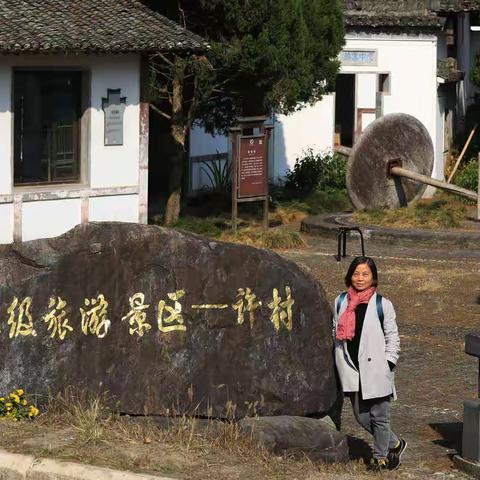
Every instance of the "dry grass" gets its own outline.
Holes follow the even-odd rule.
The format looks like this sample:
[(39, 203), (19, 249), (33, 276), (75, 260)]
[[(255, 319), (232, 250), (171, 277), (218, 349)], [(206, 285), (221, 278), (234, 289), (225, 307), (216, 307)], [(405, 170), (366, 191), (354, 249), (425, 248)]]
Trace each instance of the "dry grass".
[(355, 222), (362, 224), (373, 225), (396, 228), (404, 228), (409, 229), (413, 228), (438, 229), (454, 229), (463, 227), (462, 223), (467, 219), (467, 208), (463, 203), (450, 197), (441, 196), (438, 198), (420, 201), (416, 204), (405, 208), (393, 209), (362, 211), (355, 212), (352, 217)]
[[(390, 277), (387, 283), (395, 284), (396, 280), (395, 279), (401, 276), (409, 279), (409, 285), (415, 288), (415, 292), (422, 293), (437, 293), (446, 290), (446, 286), (441, 277), (439, 279), (437, 271), (433, 271), (422, 266), (414, 266), (410, 267), (391, 267), (385, 270), (384, 275), (386, 277)], [(458, 276), (461, 272), (449, 272), (449, 277)]]
[(417, 288), (417, 292), (424, 293), (433, 293), (438, 292), (442, 290), (445, 290), (445, 286), (438, 280), (434, 278), (427, 278), (429, 279), (422, 280), (420, 281), (418, 286)]
[(289, 225), (287, 224), (298, 223), (305, 219), (309, 215), (306, 211), (293, 206), (286, 205), (278, 207), (275, 211), (269, 214), (269, 221), (274, 224)]
[(300, 249), (306, 247), (306, 243), (299, 232), (281, 228), (266, 229), (258, 228), (245, 228), (240, 230), (235, 234), (229, 232), (225, 232), (220, 236), (220, 240), (228, 242), (238, 243), (275, 250)]
[(84, 444), (91, 443), (95, 444), (103, 440), (105, 436), (105, 430), (114, 418), (114, 414), (107, 405), (111, 400), (106, 393), (101, 393), (96, 395), (92, 395), (79, 389), (71, 388), (67, 388), (64, 392), (49, 396), (45, 414), (41, 417), (41, 421), (45, 424), (56, 425), (68, 425), (74, 428), (78, 440)]
[(180, 414), (174, 410), (166, 410), (166, 417), (131, 417), (118, 415), (110, 409), (111, 399), (104, 394), (90, 396), (82, 392), (69, 389), (64, 393), (50, 397), (45, 411), (36, 422), (20, 423), (4, 422), (0, 431), (0, 440), (4, 447), (14, 451), (52, 457), (153, 474), (170, 474), (178, 478), (205, 479), (209, 478), (226, 479), (240, 478), (289, 479), (316, 479), (340, 476), (355, 479), (364, 472), (365, 467), (361, 462), (333, 465), (313, 462), (303, 455), (274, 454), (259, 446), (253, 438), (242, 433), (239, 423), (235, 421), (235, 405), (227, 403), (225, 414), (229, 417), (224, 421), (209, 419), (200, 419), (192, 412)]

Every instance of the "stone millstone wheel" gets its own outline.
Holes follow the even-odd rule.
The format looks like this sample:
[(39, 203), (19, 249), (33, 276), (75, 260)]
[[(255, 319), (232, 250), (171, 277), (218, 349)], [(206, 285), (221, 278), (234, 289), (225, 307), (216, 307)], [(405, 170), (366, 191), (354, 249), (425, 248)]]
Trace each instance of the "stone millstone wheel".
[(430, 176), (432, 171), (434, 159), (434, 150), (432, 141), (428, 132), (424, 125), (416, 118), (407, 114), (397, 113), (384, 116), (372, 123), (365, 131), (354, 147), (348, 163), (347, 176), (347, 186), (350, 198), (356, 209), (395, 208), (407, 205), (420, 198), (426, 188), (424, 184), (404, 178), (389, 175), (389, 165), (395, 164), (411, 171), (425, 175)]

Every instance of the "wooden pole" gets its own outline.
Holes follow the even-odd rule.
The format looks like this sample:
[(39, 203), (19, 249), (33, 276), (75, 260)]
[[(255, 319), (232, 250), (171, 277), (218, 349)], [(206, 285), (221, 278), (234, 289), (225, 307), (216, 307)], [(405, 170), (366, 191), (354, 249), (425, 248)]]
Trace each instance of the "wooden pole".
[(232, 147), (232, 161), (231, 165), (232, 185), (232, 230), (235, 235), (237, 229), (238, 207), (238, 201), (237, 192), (238, 180), (239, 144), (241, 131), (239, 127), (231, 130), (230, 136)]
[(269, 187), (268, 183), (269, 175), (269, 150), (271, 134), (274, 127), (272, 124), (272, 126), (268, 125), (269, 126), (263, 126), (263, 130), (265, 146), (265, 166), (264, 191), (265, 195), (264, 206), (263, 227), (268, 230), (269, 227)]
[[(478, 175), (477, 194), (477, 220), (479, 220), (480, 222), (480, 152), (478, 155), (478, 166), (479, 166), (478, 171)], [(479, 374), (480, 376), (480, 372), (479, 370)], [(480, 385), (479, 383), (479, 387), (480, 389)]]
[(440, 181), (424, 175), (405, 169), (401, 167), (395, 166), (390, 169), (391, 175), (407, 178), (418, 182), (437, 187), (450, 192), (473, 200), (478, 201), (478, 197), (477, 193), (445, 182)]
[(473, 137), (477, 128), (477, 125), (475, 125), (470, 134), (464, 146), (460, 155), (457, 160), (455, 165), (451, 173), (448, 178), (447, 183), (450, 183), (454, 176), (464, 156)]
[(341, 146), (336, 146), (338, 147), (334, 147), (334, 152), (342, 155), (347, 157), (351, 156), (352, 148)]

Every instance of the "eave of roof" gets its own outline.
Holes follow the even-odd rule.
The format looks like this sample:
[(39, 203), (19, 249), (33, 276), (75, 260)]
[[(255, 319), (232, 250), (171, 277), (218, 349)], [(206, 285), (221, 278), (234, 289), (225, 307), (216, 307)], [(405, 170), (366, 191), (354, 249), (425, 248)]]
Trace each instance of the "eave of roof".
[(345, 14), (345, 21), (347, 26), (352, 27), (363, 27), (380, 28), (384, 27), (389, 28), (395, 28), (399, 27), (421, 29), (421, 28), (432, 29), (439, 29), (443, 27), (445, 20), (435, 15), (405, 15), (367, 14), (355, 13), (346, 11)]
[(350, 27), (367, 27), (379, 29), (383, 28), (390, 29), (394, 28), (413, 29), (441, 29), (445, 23), (445, 19), (440, 15), (446, 11), (463, 11), (467, 9), (474, 9), (474, 5), (480, 6), (480, 0), (343, 0), (345, 15), (346, 25)]
[(480, 0), (434, 0), (432, 6), (432, 10), (439, 13), (453, 13), (473, 11), (480, 11)]

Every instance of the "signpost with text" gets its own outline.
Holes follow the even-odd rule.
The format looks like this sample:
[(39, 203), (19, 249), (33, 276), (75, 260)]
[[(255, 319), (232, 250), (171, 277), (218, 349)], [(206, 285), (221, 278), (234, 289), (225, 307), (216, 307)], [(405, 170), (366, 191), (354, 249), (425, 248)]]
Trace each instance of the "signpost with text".
[(264, 205), (263, 225), (268, 229), (268, 146), (272, 125), (265, 125), (266, 117), (246, 117), (239, 119), (239, 126), (231, 130), (232, 154), (232, 228), (235, 233), (237, 228), (238, 203), (262, 201)]

